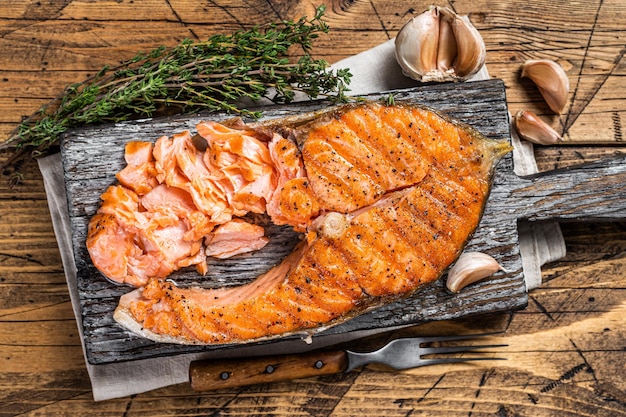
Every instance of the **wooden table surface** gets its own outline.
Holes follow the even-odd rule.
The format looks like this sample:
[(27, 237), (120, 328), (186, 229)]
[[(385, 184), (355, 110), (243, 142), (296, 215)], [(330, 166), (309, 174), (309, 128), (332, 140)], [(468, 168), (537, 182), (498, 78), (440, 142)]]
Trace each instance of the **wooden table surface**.
[[(426, 367), (398, 373), (370, 365), (353, 373), (198, 394), (183, 384), (114, 400), (94, 402), (40, 174), (35, 164), (26, 166), (24, 183), (11, 189), (5, 176), (0, 182), (0, 415), (89, 415), (93, 416), (220, 415), (406, 416), (411, 415), (470, 416), (625, 416), (626, 408), (626, 223), (561, 224), (567, 247), (567, 257), (543, 267), (544, 286), (529, 293), (529, 306), (524, 310), (426, 326), (413, 332), (502, 330), (506, 361), (464, 365)], [(535, 149), (542, 171), (579, 163), (624, 151), (622, 121), (626, 115), (626, 3), (620, 0), (597, 0), (589, 2), (547, 1), (460, 0), (449, 3), (461, 14), (468, 14), (486, 41), (489, 75), (504, 80), (511, 113), (523, 108), (535, 111), (564, 133), (566, 145)], [(308, 1), (250, 0), (194, 1), (176, 0), (6, 0), (0, 10), (0, 137), (4, 139), (20, 120), (60, 93), (66, 85), (81, 80), (103, 67), (159, 45), (173, 45), (185, 38), (197, 39), (280, 19), (293, 19), (313, 13), (314, 4)], [(335, 62), (393, 38), (404, 22), (427, 7), (428, 2), (389, 0), (325, 0), (330, 33), (319, 39), (313, 50), (316, 57)], [(557, 60), (567, 72), (572, 88), (565, 113), (559, 117), (550, 114), (533, 84), (519, 78), (520, 64), (531, 57)]]

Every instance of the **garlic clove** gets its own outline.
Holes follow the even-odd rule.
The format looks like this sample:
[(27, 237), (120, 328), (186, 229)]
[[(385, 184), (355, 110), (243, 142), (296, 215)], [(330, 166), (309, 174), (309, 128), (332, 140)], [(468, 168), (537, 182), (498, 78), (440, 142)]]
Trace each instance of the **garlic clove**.
[(551, 60), (545, 59), (528, 60), (523, 64), (522, 69), (521, 76), (531, 79), (535, 83), (544, 99), (551, 110), (560, 115), (565, 106), (568, 98), (570, 85), (567, 75), (562, 67), (557, 63)]
[(452, 28), (456, 42), (457, 55), (454, 64), (454, 69), (455, 73), (458, 77), (465, 78), (475, 74), (484, 64), (486, 57), (486, 48), (483, 40), (477, 29), (472, 25), (467, 16), (459, 16), (451, 10), (447, 8), (442, 8), (441, 16), (443, 21), (448, 21)]
[(417, 74), (428, 74), (436, 71), (437, 67), (437, 58), (439, 39), (439, 12), (437, 7), (431, 7), (429, 10), (413, 18), (404, 25), (397, 35), (395, 42), (396, 59), (405, 74), (411, 77)]
[(557, 143), (563, 139), (550, 125), (545, 122), (534, 113), (527, 110), (519, 110), (514, 117), (514, 127), (520, 138), (537, 144), (546, 145), (552, 145)]
[(457, 43), (452, 26), (450, 22), (442, 19), (439, 24), (439, 42), (437, 52), (437, 68), (445, 72), (452, 70), (458, 52), (457, 47)]
[(466, 16), (459, 16), (449, 8), (432, 6), (428, 10), (412, 19), (404, 25), (398, 33), (395, 42), (396, 59), (403, 70), (404, 74), (419, 81), (454, 81), (465, 80), (479, 71), (484, 64), (486, 53), (485, 44), (479, 33)]
[(498, 271), (503, 269), (494, 258), (484, 253), (478, 252), (464, 252), (458, 259), (451, 269), (449, 270), (446, 285), (449, 290), (454, 293), (458, 292), (469, 284), (474, 283), (487, 277)]

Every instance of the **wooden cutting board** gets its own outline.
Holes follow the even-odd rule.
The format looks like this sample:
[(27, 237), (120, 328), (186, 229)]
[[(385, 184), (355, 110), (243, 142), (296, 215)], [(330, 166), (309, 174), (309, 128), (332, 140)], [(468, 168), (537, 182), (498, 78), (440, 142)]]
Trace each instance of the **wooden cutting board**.
[[(498, 166), (492, 191), (482, 221), (466, 249), (489, 253), (501, 263), (507, 272), (500, 272), (490, 279), (468, 287), (457, 295), (445, 290), (445, 278), (431, 284), (407, 299), (370, 312), (319, 334), (343, 334), (359, 330), (385, 329), (393, 326), (456, 318), (483, 313), (523, 308), (528, 303), (518, 243), (517, 220), (524, 218), (533, 220), (599, 218), (624, 218), (625, 173), (624, 158), (532, 179), (521, 179), (513, 173), (512, 157), (508, 154)], [(61, 146), (78, 278), (78, 286), (87, 358), (90, 363), (97, 364), (211, 350), (229, 353), (241, 346), (187, 346), (155, 343), (129, 333), (115, 323), (112, 316), (120, 296), (129, 291), (130, 287), (113, 284), (102, 276), (91, 263), (85, 245), (88, 222), (99, 206), (101, 193), (115, 181), (115, 173), (124, 167), (124, 144), (130, 140), (154, 141), (162, 135), (171, 135), (186, 129), (193, 131), (196, 123), (202, 120), (223, 120), (233, 116), (222, 114), (204, 114), (145, 120), (72, 130), (64, 136)], [(432, 85), (394, 92), (396, 100), (407, 100), (429, 106), (472, 126), (487, 136), (496, 139), (511, 139), (504, 83), (498, 79), (471, 83)], [(208, 287), (240, 285), (268, 270), (290, 252), (300, 237), (289, 229), (268, 224), (266, 229), (271, 243), (256, 253), (218, 261), (209, 261), (209, 274), (203, 277), (191, 270), (177, 272), (171, 277), (180, 285), (197, 285)], [(264, 108), (264, 117), (277, 117), (315, 110), (327, 106), (325, 102), (314, 101)], [(371, 100), (386, 97), (387, 92), (368, 96)]]

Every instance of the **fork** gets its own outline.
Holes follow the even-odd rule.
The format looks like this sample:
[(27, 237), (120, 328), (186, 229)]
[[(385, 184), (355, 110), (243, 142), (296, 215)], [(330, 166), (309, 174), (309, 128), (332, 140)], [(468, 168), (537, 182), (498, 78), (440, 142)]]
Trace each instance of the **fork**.
[(404, 370), (429, 365), (454, 363), (485, 360), (505, 360), (505, 358), (480, 356), (468, 357), (447, 357), (425, 358), (426, 355), (457, 353), (486, 349), (505, 347), (506, 344), (425, 347), (426, 344), (474, 339), (495, 335), (499, 333), (465, 335), (401, 338), (390, 341), (380, 349), (369, 352), (357, 352), (349, 350), (315, 351), (307, 353), (221, 360), (204, 360), (191, 362), (189, 370), (189, 380), (193, 390), (202, 391), (294, 379), (312, 376), (349, 372), (359, 367), (373, 363), (383, 364), (397, 370)]

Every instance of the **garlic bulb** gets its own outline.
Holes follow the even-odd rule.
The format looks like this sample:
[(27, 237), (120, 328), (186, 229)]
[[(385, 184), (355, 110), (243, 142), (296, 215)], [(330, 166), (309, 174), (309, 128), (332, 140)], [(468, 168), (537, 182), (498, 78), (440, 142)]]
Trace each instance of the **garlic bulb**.
[(432, 81), (459, 81), (467, 79), (479, 71), (485, 63), (486, 49), (482, 37), (466, 16), (460, 16), (447, 7), (430, 6), (425, 12), (413, 18), (402, 27), (395, 40), (395, 46), (396, 58), (405, 75), (417, 80), (425, 82)]
[(562, 140), (561, 136), (549, 125), (532, 112), (527, 110), (521, 110), (516, 113), (514, 120), (514, 127), (520, 137), (521, 138), (534, 143), (544, 145), (552, 145), (557, 143)]
[(521, 77), (526, 77), (532, 80), (538, 88), (541, 94), (551, 110), (558, 114), (560, 114), (564, 108), (567, 101), (570, 87), (567, 75), (562, 67), (557, 63), (551, 60), (545, 59), (527, 60), (522, 67)]
[(451, 269), (449, 270), (446, 284), (448, 289), (452, 292), (458, 292), (469, 284), (476, 282), (491, 275), (499, 270), (503, 269), (494, 258), (484, 253), (478, 252), (464, 252), (458, 259)]

